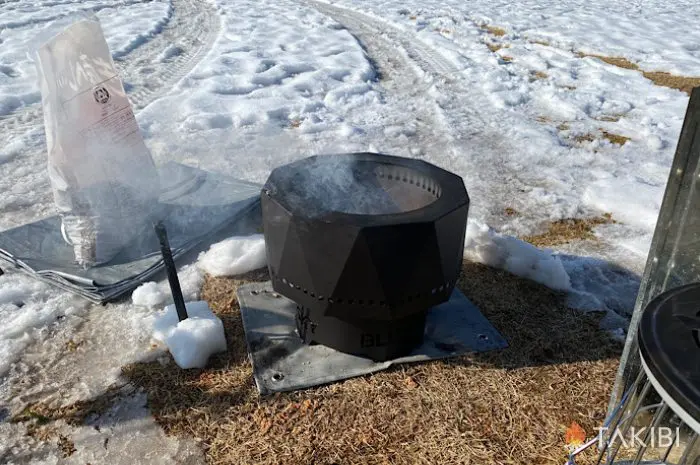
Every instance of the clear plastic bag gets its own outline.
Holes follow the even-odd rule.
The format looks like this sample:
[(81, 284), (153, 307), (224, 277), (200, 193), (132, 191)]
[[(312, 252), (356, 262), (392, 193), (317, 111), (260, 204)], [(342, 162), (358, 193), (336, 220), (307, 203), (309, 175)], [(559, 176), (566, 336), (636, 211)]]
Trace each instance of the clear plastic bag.
[(59, 21), (36, 38), (33, 57), (37, 67), (41, 89), (48, 154), (48, 170), (55, 203), (62, 218), (62, 233), (67, 242), (73, 246), (76, 262), (85, 267), (108, 262), (130, 241), (149, 227), (158, 204), (159, 184), (155, 165), (141, 135), (135, 116), (115, 67), (99, 21), (94, 15), (81, 15)]

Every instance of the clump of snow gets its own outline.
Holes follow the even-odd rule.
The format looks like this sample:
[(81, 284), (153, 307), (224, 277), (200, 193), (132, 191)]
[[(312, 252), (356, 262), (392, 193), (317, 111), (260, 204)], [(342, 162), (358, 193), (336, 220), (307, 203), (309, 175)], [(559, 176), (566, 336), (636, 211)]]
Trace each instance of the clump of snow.
[(205, 367), (209, 357), (213, 354), (226, 351), (227, 347), (223, 324), (219, 318), (213, 313), (206, 302), (202, 301), (186, 303), (188, 318), (180, 322), (174, 305), (167, 306), (162, 314), (157, 317), (153, 325), (153, 337), (167, 346), (178, 366), (184, 369)]
[(132, 301), (134, 304), (139, 306), (154, 307), (163, 303), (167, 298), (167, 296), (156, 282), (147, 282), (135, 289), (132, 295)]
[(540, 283), (554, 290), (567, 291), (571, 288), (570, 278), (559, 257), (549, 250), (537, 248), (530, 244), (514, 237), (499, 234), (484, 224), (471, 220), (468, 224), (465, 245), (465, 257), (474, 261), (498, 268), (504, 269), (514, 274)]
[(241, 274), (266, 266), (266, 252), (264, 238), (263, 234), (256, 234), (248, 236), (233, 237), (211, 246), (209, 250), (200, 254), (198, 261), (198, 266), (203, 270), (213, 276), (231, 276)]
[[(160, 282), (147, 282), (141, 285), (132, 292), (132, 301), (134, 305), (152, 308), (159, 307), (167, 303), (172, 303), (172, 297), (168, 281), (164, 280)], [(199, 294), (205, 277), (197, 265), (192, 264), (184, 267), (178, 271), (178, 277), (183, 295), (186, 300), (195, 300), (199, 298)]]

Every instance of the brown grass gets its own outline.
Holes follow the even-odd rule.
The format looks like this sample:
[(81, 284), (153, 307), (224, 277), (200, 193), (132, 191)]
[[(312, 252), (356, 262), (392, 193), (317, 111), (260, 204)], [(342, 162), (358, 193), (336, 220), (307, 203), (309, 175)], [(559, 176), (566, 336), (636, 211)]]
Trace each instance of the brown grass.
[[(600, 128), (601, 133), (598, 135), (591, 133), (578, 134), (571, 137), (572, 140), (578, 144), (582, 144), (592, 142), (599, 137), (601, 137), (609, 141), (613, 144), (622, 146), (631, 139), (628, 137), (613, 133)], [(565, 123), (563, 123), (557, 128), (563, 131), (563, 130), (569, 130), (569, 126)]]
[(546, 46), (550, 46), (550, 42), (549, 42), (545, 40), (535, 39), (537, 40), (530, 40), (531, 43)]
[[(243, 282), (267, 280), (265, 269), (237, 279), (207, 278), (202, 295), (224, 321), (229, 352), (213, 357), (207, 370), (181, 370), (173, 364), (136, 364), (125, 367), (122, 372), (134, 385), (147, 390), (150, 407), (156, 419), (168, 434), (196, 439), (202, 446), (209, 464), (416, 464), (421, 463), (472, 464), (476, 463), (541, 464), (563, 463), (565, 430), (574, 420), (591, 436), (602, 420), (621, 348), (600, 331), (598, 317), (579, 314), (565, 307), (563, 296), (530, 281), (479, 264), (465, 263), (458, 285), (511, 344), (507, 350), (437, 362), (400, 366), (378, 374), (304, 391), (259, 398), (253, 384), (235, 290)], [(103, 406), (73, 408), (74, 419)]]
[(502, 44), (498, 44), (488, 43), (486, 44), (490, 51), (494, 53), (503, 48), (503, 46)]
[(631, 139), (628, 137), (612, 133), (601, 129), (603, 137), (612, 143), (618, 145), (623, 145)]
[(536, 72), (532, 73), (532, 77), (535, 79), (546, 79), (550, 76), (546, 73), (541, 71), (534, 71)]
[[(447, 361), (398, 367), (382, 373), (314, 389), (260, 399), (252, 386), (250, 365), (247, 360), (235, 289), (244, 280), (208, 279), (202, 293), (224, 320), (230, 352), (214, 360), (210, 369), (184, 371), (155, 363), (128, 366), (124, 372), (136, 385), (146, 388), (154, 415), (168, 433), (201, 438), (210, 464), (249, 463), (271, 464), (344, 463), (382, 464), (387, 463), (555, 463), (564, 460), (564, 429), (575, 420), (591, 433), (601, 421), (620, 349), (598, 330), (598, 319), (577, 314), (563, 305), (561, 296), (533, 283), (484, 266), (466, 263), (459, 285), (512, 344), (508, 350)], [(264, 272), (252, 280), (266, 279)]]
[(609, 56), (600, 55), (596, 54), (590, 54), (581, 52), (577, 52), (577, 56), (581, 58), (585, 57), (589, 57), (596, 58), (604, 62), (620, 68), (628, 69), (633, 70), (639, 70), (639, 66), (634, 63), (623, 57)]
[[(553, 123), (553, 121), (550, 117), (542, 115), (541, 116), (537, 116), (536, 119), (538, 122), (546, 124)], [(570, 129), (569, 123), (565, 122), (562, 122), (557, 125), (557, 129), (561, 131), (566, 131)]]
[(506, 34), (506, 30), (502, 28), (495, 26), (488, 25), (484, 25), (482, 28), (492, 35), (499, 37), (505, 36)]
[(593, 228), (599, 225), (614, 223), (616, 222), (608, 212), (600, 217), (585, 218), (581, 219), (577, 218), (573, 218), (558, 220), (551, 223), (547, 226), (547, 231), (541, 234), (522, 237), (524, 240), (538, 247), (551, 247), (576, 241), (585, 240), (595, 240), (596, 238), (593, 232)]
[(694, 87), (700, 86), (700, 77), (690, 77), (678, 76), (665, 72), (651, 72), (640, 70), (638, 65), (623, 57), (612, 57), (601, 55), (579, 52), (576, 56), (583, 57), (591, 57), (599, 59), (609, 64), (626, 69), (641, 71), (644, 77), (650, 80), (656, 85), (679, 90), (689, 95)]
[(511, 207), (507, 207), (504, 210), (504, 214), (505, 212), (506, 216), (515, 216), (519, 215), (519, 212), (513, 208)]
[(499, 57), (505, 62), (509, 63), (513, 61), (513, 57), (505, 55)]
[(63, 459), (72, 455), (77, 450), (74, 443), (70, 439), (63, 435), (60, 435), (58, 439), (58, 446), (61, 451)]
[(79, 347), (83, 345), (85, 341), (82, 341), (76, 342), (72, 339), (70, 339), (70, 340), (66, 342), (66, 349), (70, 351), (71, 352), (76, 352)]
[(581, 144), (594, 141), (596, 138), (595, 134), (590, 133), (587, 133), (583, 134), (579, 134), (572, 136), (572, 138), (576, 143)]
[(595, 119), (599, 120), (597, 121), (612, 122), (618, 122), (621, 118), (624, 115), (603, 115)]
[(655, 83), (654, 84), (679, 90), (689, 95), (694, 87), (700, 87), (700, 77), (689, 77), (677, 76), (664, 72), (648, 72), (644, 71), (643, 76)]
[(302, 120), (298, 118), (296, 118), (289, 121), (289, 127), (292, 128), (298, 128), (301, 126), (302, 122)]

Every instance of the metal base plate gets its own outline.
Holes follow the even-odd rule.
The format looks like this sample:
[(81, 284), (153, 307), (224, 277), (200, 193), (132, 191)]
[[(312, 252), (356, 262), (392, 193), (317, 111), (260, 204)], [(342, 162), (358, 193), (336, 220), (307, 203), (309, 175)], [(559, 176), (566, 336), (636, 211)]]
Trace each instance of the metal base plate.
[(346, 354), (321, 345), (305, 345), (297, 334), (295, 325), (296, 303), (274, 292), (270, 282), (241, 285), (237, 291), (249, 354), (253, 367), (253, 375), (259, 392), (263, 395), (278, 392), (298, 390), (385, 370), (393, 364), (442, 359), (477, 352), (507, 348), (507, 342), (472, 303), (458, 290), (454, 291), (449, 301), (435, 307), (429, 311), (426, 323), (424, 343), (408, 356), (384, 362), (375, 362), (369, 359)]

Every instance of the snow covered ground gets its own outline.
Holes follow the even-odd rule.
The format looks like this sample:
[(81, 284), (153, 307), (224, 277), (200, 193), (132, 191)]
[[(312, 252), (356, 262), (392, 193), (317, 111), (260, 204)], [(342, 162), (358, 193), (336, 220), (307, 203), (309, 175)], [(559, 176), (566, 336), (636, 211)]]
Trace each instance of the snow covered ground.
[[(473, 1), (361, 0), (152, 0), (5, 0), (0, 9), (0, 231), (54, 214), (48, 182), (40, 100), (34, 67), (27, 56), (32, 38), (51, 21), (82, 10), (97, 12), (149, 147), (158, 162), (174, 160), (262, 183), (272, 167), (314, 153), (369, 150), (425, 159), (463, 176), (472, 200), (467, 255), (570, 292), (572, 306), (609, 312), (607, 323), (611, 329), (625, 325), (619, 314), (630, 310), (638, 283), (629, 272), (641, 274), (688, 99), (683, 92), (655, 85), (636, 70), (620, 68), (580, 54), (623, 56), (645, 71), (664, 71), (687, 76), (700, 76), (700, 34), (695, 19), (700, 16), (699, 2), (568, 0), (477, 0)], [(10, 271), (0, 278), (0, 458), (21, 461), (31, 455), (52, 464), (57, 452), (26, 444), (3, 418), (36, 399), (62, 406), (98, 395), (116, 381), (122, 364), (164, 356), (162, 347), (151, 347), (152, 311), (167, 304), (167, 284), (159, 283), (140, 289), (131, 302), (96, 307)], [(559, 255), (529, 247), (511, 236), (539, 233), (548, 221), (608, 213), (619, 222), (596, 227), (597, 242), (576, 243), (559, 248)], [(259, 251), (253, 243), (233, 242), (220, 245), (216, 252), (181, 271), (187, 300), (197, 300), (204, 268), (228, 274), (261, 258), (249, 255), (228, 268), (219, 255)], [(630, 138), (622, 147), (603, 138), (604, 131)], [(169, 451), (177, 448), (156, 434), (153, 440)], [(163, 453), (162, 464), (173, 460)]]

